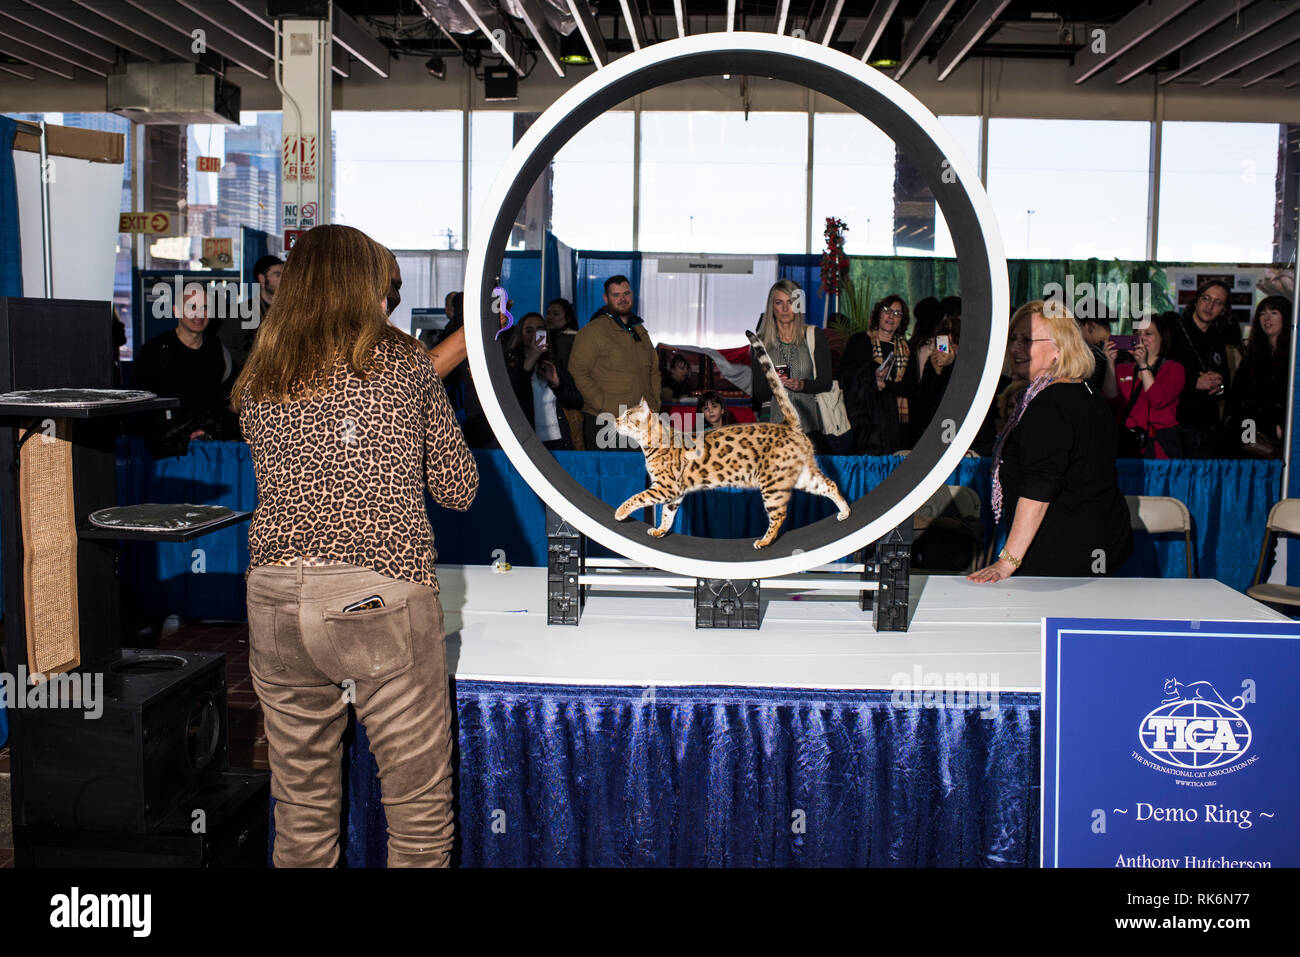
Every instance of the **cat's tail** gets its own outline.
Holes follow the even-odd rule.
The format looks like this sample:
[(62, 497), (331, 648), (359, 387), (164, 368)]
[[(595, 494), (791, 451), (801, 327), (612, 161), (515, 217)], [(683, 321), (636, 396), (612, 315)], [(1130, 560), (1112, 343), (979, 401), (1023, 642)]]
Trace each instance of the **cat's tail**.
[(754, 355), (758, 360), (772, 391), (774, 400), (781, 412), (785, 423), (797, 429), (801, 428), (801, 421), (779, 377), (768, 353), (765, 348), (761, 339), (751, 331), (746, 330), (746, 334), (749, 339)]

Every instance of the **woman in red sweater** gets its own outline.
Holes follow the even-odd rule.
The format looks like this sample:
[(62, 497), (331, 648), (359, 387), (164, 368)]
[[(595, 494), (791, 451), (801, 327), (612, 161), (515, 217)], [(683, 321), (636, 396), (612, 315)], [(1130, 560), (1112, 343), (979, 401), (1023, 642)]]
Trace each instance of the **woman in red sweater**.
[(1103, 347), (1108, 367), (1102, 390), (1117, 414), (1122, 429), (1141, 429), (1145, 434), (1144, 457), (1162, 459), (1181, 456), (1181, 446), (1177, 440), (1177, 412), (1179, 398), (1185, 383), (1185, 371), (1181, 363), (1167, 357), (1174, 346), (1174, 331), (1168, 314), (1155, 315), (1143, 326), (1137, 329), (1139, 340), (1133, 351), (1134, 363), (1117, 363), (1118, 350), (1113, 341), (1108, 339)]

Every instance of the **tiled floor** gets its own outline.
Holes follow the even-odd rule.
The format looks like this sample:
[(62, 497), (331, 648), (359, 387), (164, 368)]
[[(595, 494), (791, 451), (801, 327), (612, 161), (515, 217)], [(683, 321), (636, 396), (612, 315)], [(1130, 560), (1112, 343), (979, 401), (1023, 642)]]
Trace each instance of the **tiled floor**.
[[(229, 761), (232, 768), (268, 769), (266, 743), (261, 711), (251, 684), (248, 667), (248, 636), (246, 623), (199, 623), (180, 627), (163, 635), (159, 642), (159, 650), (183, 650), (226, 653), (229, 729)], [(5, 820), (0, 826), (0, 868), (13, 867), (12, 835), (8, 828), (9, 811), (7, 806), (10, 754), (8, 746), (0, 749), (0, 774), (4, 775)]]

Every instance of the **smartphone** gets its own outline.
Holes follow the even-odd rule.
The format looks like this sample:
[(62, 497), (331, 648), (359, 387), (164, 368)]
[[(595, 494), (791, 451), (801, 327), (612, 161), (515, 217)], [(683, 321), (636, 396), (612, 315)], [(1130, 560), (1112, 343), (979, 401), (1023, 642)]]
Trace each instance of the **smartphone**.
[(381, 597), (377, 595), (373, 595), (366, 598), (346, 606), (343, 610), (344, 613), (354, 612), (377, 609), (385, 607), (385, 603)]
[(949, 337), (945, 335), (941, 335), (936, 338), (936, 348), (938, 352), (947, 354), (950, 349), (950, 342)]
[(778, 375), (788, 378), (790, 377), (790, 365), (776, 365), (775, 369)]
[(890, 356), (886, 359), (878, 366), (877, 371), (878, 374), (887, 374), (894, 364), (897, 354), (896, 350), (895, 352), (891, 352)]
[(1130, 352), (1139, 341), (1139, 337), (1135, 335), (1111, 335), (1110, 339), (1120, 351), (1126, 351)]
[(534, 337), (536, 344), (543, 349), (546, 345), (547, 337), (547, 331), (544, 329), (540, 329), (535, 332)]

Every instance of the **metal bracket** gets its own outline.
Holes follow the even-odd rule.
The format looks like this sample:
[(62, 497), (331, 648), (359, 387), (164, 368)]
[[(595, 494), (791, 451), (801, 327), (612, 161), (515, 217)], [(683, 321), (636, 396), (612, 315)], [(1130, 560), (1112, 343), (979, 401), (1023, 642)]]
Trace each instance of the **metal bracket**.
[(547, 625), (579, 625), (585, 599), (585, 586), (579, 585), (579, 576), (585, 573), (585, 558), (586, 538), (547, 506), (546, 511), (547, 546)]
[(727, 579), (696, 579), (695, 595), (696, 629), (713, 628), (758, 630), (760, 624), (760, 581), (756, 579), (731, 580)]
[(910, 619), (909, 586), (911, 548), (913, 537), (913, 524), (911, 518), (862, 550), (861, 559), (863, 565), (862, 580), (877, 582), (877, 591), (861, 591), (860, 606), (863, 611), (874, 609), (874, 624), (876, 631), (908, 631)]

